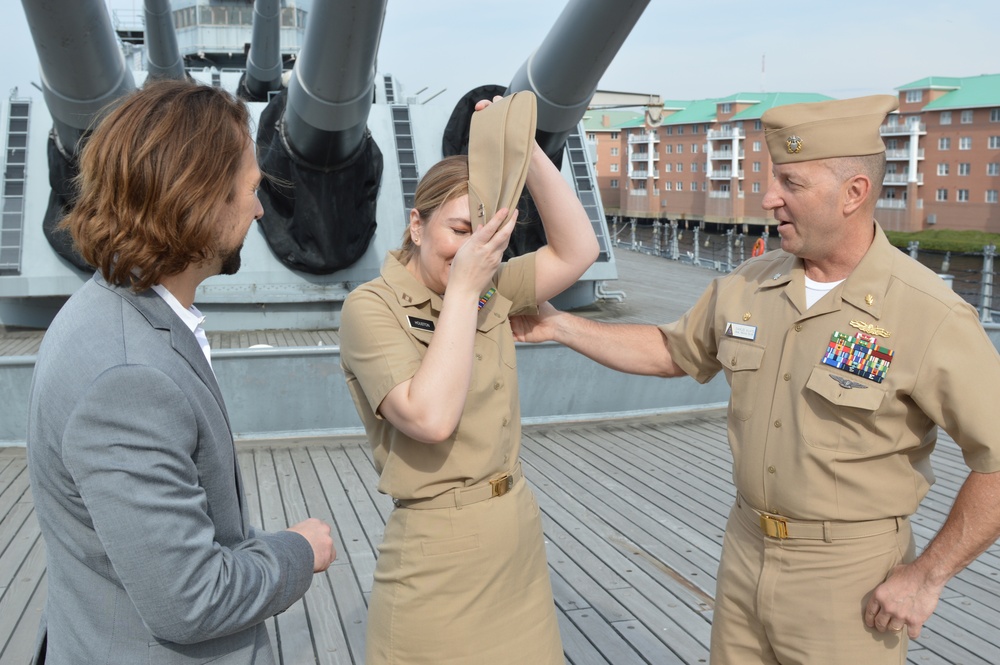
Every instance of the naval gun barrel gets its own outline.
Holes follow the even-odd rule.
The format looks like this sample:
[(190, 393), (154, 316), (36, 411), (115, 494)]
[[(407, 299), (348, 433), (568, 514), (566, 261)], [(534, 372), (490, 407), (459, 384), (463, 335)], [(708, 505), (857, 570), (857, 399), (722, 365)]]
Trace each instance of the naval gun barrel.
[(147, 68), (150, 78), (159, 79), (174, 79), (181, 80), (186, 78), (184, 64), (180, 54), (169, 0), (144, 0), (144, 12), (146, 29), (145, 36), (148, 63)]
[(283, 68), (280, 47), (280, 13), (279, 0), (255, 0), (251, 43), (247, 60), (244, 85), (251, 100), (266, 100), (269, 92), (280, 89)]
[(365, 2), (337, 0), (313, 3), (302, 48), (292, 72), (283, 124), (284, 139), (298, 156), (316, 166), (335, 166), (348, 160), (358, 149), (366, 135), (367, 118), (374, 100), (375, 63), (387, 0), (372, 0)]
[(559, 154), (568, 136), (582, 118), (603, 74), (648, 4), (649, 0), (570, 0), (542, 43), (516, 73), (508, 89), (508, 94), (523, 90), (533, 91), (537, 98), (537, 123), (536, 140), (550, 158)]
[(40, 62), (43, 95), (53, 119), (61, 151), (71, 156), (76, 154), (79, 141), (98, 115), (112, 102), (135, 89), (134, 80), (119, 49), (104, 0), (21, 0)]

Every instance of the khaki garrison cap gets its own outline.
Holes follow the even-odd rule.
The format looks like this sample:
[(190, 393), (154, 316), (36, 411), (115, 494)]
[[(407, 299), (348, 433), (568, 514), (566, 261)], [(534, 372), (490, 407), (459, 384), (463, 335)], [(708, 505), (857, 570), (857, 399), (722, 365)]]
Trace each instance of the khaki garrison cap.
[(534, 143), (536, 124), (536, 97), (531, 91), (521, 91), (492, 104), (483, 110), (474, 112), (471, 121), (468, 152), (469, 170), (469, 203), (471, 224), (474, 229), (489, 221), (500, 208), (508, 208), (512, 214), (524, 187)]
[(838, 157), (870, 155), (885, 152), (885, 146), (880, 135), (880, 127), (888, 113), (898, 108), (898, 99), (890, 95), (876, 95), (858, 98), (786, 105), (768, 109), (761, 118), (771, 159), (776, 164), (799, 162)]

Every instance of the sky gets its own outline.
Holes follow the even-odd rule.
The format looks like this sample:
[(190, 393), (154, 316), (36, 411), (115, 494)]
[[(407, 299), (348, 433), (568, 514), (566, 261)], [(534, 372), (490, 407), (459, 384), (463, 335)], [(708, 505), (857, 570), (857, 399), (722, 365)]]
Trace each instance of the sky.
[[(869, 0), (842, 0), (838, 2), (651, 0), (599, 82), (599, 89), (660, 95), (665, 101), (723, 97), (739, 92), (817, 92), (840, 98), (870, 94), (893, 94), (896, 88), (928, 76), (967, 76), (1000, 73), (1000, 51), (997, 47), (1000, 6), (998, 0), (967, 0), (961, 3), (914, 0), (904, 3), (882, 3)], [(545, 37), (566, 5), (566, 0), (388, 0), (377, 65), (379, 73), (395, 75), (405, 95), (424, 101), (439, 92), (437, 103), (451, 103), (473, 87), (488, 83), (506, 85)], [(28, 64), (37, 82), (37, 60), (20, 3), (4, 0), (3, 19), (0, 23), (0, 62)], [(0, 91), (26, 81), (23, 69), (0, 66)], [(142, 0), (105, 0), (112, 9), (141, 12)], [(313, 0), (298, 0), (298, 6), (307, 10)]]

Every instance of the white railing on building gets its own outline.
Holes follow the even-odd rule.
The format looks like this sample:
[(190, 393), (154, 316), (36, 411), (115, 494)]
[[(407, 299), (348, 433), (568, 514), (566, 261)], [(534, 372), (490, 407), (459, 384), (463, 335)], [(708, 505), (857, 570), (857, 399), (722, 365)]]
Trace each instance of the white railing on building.
[[(710, 155), (709, 159), (714, 160), (732, 160), (733, 156), (733, 151), (713, 151)], [(745, 155), (744, 151), (742, 149), (738, 154), (738, 159), (743, 159)]]
[(710, 140), (722, 139), (743, 138), (746, 136), (740, 128), (731, 129), (725, 130), (709, 130), (706, 137)]
[[(897, 149), (891, 150), (886, 149), (886, 158), (889, 160), (898, 160), (900, 159), (905, 160), (910, 158), (910, 151), (907, 149), (899, 150)], [(917, 151), (917, 159), (924, 159), (924, 149), (922, 148)]]
[(727, 199), (731, 198), (732, 191), (713, 191), (708, 191), (708, 197), (711, 199)]
[[(894, 185), (905, 185), (910, 182), (910, 178), (909, 174), (902, 173), (904, 174), (886, 174), (884, 178), (883, 184)], [(919, 172), (917, 174), (917, 184), (922, 185), (923, 183), (923, 174)]]
[(911, 124), (889, 124), (881, 126), (880, 131), (881, 135), (907, 135), (911, 133), (913, 126), (917, 128), (919, 134), (926, 134), (926, 125), (923, 123), (913, 123)]
[(904, 210), (907, 208), (907, 200), (901, 199), (893, 199), (879, 198), (876, 203), (876, 208)]
[(652, 143), (654, 144), (659, 142), (659, 138), (656, 132), (630, 134), (628, 138), (628, 143), (633, 144), (648, 144)]

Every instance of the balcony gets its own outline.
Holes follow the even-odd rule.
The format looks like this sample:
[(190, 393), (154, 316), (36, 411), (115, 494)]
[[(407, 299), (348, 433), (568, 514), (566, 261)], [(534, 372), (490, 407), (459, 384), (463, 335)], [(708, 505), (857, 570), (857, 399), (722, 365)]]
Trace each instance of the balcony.
[[(709, 177), (710, 179), (715, 180), (730, 180), (733, 176), (733, 172), (728, 170), (722, 170), (720, 171), (713, 171)], [(736, 172), (736, 178), (743, 179), (744, 175), (744, 171), (741, 169)]]
[(730, 199), (732, 192), (730, 191), (719, 191), (713, 190), (708, 192), (708, 197), (711, 199)]
[[(711, 152), (709, 158), (712, 160), (717, 160), (722, 161), (729, 160), (731, 161), (733, 157), (733, 151), (728, 151), (723, 150), (721, 151), (715, 151)], [(743, 150), (740, 150), (737, 155), (738, 159), (743, 159), (745, 154)]]
[[(886, 149), (886, 159), (890, 161), (908, 160), (910, 156), (910, 152), (908, 149), (900, 150), (890, 150)], [(924, 149), (920, 148), (917, 152), (917, 159), (924, 159)]]
[(888, 124), (880, 127), (880, 132), (882, 136), (895, 135), (911, 135), (911, 127), (915, 126), (918, 130), (917, 133), (921, 135), (926, 134), (926, 125), (923, 123), (913, 123), (909, 124)]
[(655, 144), (659, 142), (659, 138), (657, 132), (648, 132), (650, 133), (629, 134), (628, 139), (628, 144)]
[(645, 170), (636, 170), (631, 173), (630, 177), (634, 179), (645, 179), (651, 177), (658, 179), (660, 176), (659, 170), (653, 170), (652, 172)]
[(653, 162), (659, 161), (660, 158), (658, 153), (654, 152), (640, 152), (636, 153), (632, 153), (629, 157), (629, 160), (635, 162), (648, 162), (651, 156)]
[[(876, 208), (888, 209), (905, 210), (908, 206), (908, 201), (904, 199), (893, 199), (879, 198), (876, 203)], [(916, 209), (923, 209), (923, 199), (916, 199)]]
[(738, 138), (745, 138), (745, 135), (741, 129), (737, 128), (733, 128), (726, 130), (709, 130), (706, 135), (709, 140), (714, 140)]
[[(902, 173), (904, 174), (886, 174), (883, 181), (883, 185), (907, 185), (909, 182), (909, 174)], [(919, 172), (917, 174), (917, 185), (923, 185), (923, 174)]]

